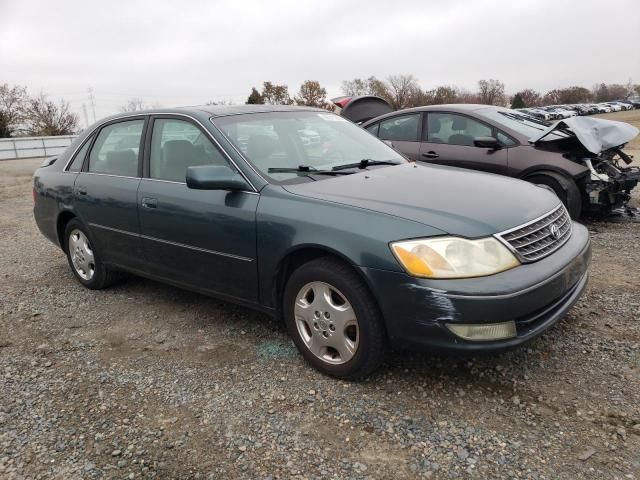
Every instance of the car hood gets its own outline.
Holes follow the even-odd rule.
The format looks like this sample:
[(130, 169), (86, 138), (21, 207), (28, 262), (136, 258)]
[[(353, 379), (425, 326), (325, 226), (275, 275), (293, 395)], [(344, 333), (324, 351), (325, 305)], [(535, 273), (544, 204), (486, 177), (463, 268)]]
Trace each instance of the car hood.
[(443, 166), (408, 163), (403, 165), (371, 169), (355, 174), (321, 180), (314, 182), (282, 186), (290, 193), (327, 201), (335, 202), (396, 216), (424, 224), (450, 234), (473, 238), (491, 235), (524, 224), (549, 212), (559, 204), (558, 198), (550, 191), (519, 180), (497, 175)]
[(603, 119), (579, 117), (575, 117), (566, 119), (556, 122), (540, 133), (529, 139), (530, 142), (534, 144), (540, 141), (548, 134), (557, 129), (568, 129), (574, 133), (581, 144), (590, 152), (597, 155), (604, 151), (615, 148), (627, 143), (638, 135), (639, 131), (637, 128), (627, 123)]

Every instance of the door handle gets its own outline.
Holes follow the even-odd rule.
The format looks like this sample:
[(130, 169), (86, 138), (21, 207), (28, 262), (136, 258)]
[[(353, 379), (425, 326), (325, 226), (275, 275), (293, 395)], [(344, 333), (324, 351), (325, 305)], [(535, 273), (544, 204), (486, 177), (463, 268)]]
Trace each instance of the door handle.
[(439, 156), (436, 152), (432, 151), (428, 151), (430, 152), (424, 153), (422, 155), (423, 157), (430, 158), (438, 158)]
[(76, 189), (76, 192), (81, 195), (86, 195), (87, 193), (86, 187), (82, 186), (78, 186)]
[(141, 203), (143, 207), (148, 208), (157, 208), (157, 201), (155, 198), (143, 197)]

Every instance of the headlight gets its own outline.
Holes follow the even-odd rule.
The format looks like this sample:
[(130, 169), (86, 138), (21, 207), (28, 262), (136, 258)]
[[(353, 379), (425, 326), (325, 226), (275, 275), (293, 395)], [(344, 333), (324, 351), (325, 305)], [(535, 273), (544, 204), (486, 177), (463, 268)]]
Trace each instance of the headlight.
[(399, 241), (391, 244), (391, 249), (400, 263), (410, 275), (418, 277), (443, 279), (450, 278), (463, 278), (485, 276), (501, 272), (515, 267), (520, 264), (514, 255), (501, 243), (492, 237), (475, 240), (470, 240), (454, 237), (440, 237), (429, 239)]

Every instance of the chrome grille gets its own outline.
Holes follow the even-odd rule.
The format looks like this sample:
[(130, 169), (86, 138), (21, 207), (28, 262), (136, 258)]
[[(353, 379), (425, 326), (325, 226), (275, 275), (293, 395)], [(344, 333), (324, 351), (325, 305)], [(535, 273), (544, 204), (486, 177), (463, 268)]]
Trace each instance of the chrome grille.
[(572, 222), (565, 207), (561, 205), (554, 210), (542, 217), (519, 227), (501, 233), (496, 235), (515, 251), (522, 261), (531, 262), (542, 259), (559, 248), (570, 238), (572, 229)]

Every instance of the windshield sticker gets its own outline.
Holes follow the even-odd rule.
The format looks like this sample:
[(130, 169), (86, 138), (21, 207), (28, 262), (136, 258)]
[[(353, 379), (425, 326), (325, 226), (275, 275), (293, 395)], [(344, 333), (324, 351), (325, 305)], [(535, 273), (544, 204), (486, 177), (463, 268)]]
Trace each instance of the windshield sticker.
[(339, 116), (334, 114), (330, 114), (318, 113), (317, 116), (325, 120), (325, 121), (338, 122), (343, 122), (348, 121), (342, 117)]

